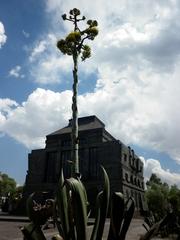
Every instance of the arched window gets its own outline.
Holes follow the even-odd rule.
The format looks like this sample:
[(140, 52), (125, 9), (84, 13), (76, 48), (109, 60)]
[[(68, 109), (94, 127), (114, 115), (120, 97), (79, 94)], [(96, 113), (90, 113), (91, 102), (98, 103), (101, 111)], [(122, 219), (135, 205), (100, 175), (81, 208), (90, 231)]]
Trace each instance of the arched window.
[(92, 179), (97, 179), (99, 175), (98, 162), (98, 148), (96, 147), (91, 147), (93, 148), (89, 148), (89, 178)]
[(130, 191), (126, 190), (126, 197), (128, 200), (129, 196), (129, 192)]
[(45, 174), (44, 178), (45, 182), (52, 183), (56, 182), (57, 180), (56, 166), (57, 164), (57, 152), (55, 151), (53, 152), (48, 152), (46, 158)]
[(134, 184), (133, 177), (131, 174), (130, 180), (131, 184)]
[(129, 184), (129, 178), (128, 173), (125, 173), (125, 179)]
[(137, 178), (135, 176), (134, 180), (134, 184), (137, 185)]
[(141, 187), (140, 180), (138, 178), (138, 186)]

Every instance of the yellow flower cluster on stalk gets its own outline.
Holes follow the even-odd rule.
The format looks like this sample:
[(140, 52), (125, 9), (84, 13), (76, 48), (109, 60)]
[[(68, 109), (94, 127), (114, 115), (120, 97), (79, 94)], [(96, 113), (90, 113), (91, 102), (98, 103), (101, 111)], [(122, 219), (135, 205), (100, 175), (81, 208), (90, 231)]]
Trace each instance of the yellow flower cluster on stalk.
[(98, 28), (97, 30), (98, 22), (95, 20), (88, 20), (87, 23), (88, 27), (84, 30), (82, 32), (76, 24), (80, 21), (85, 20), (85, 16), (81, 17), (83, 18), (77, 18), (80, 14), (80, 10), (79, 10), (75, 8), (69, 12), (70, 16), (68, 18), (66, 14), (62, 15), (63, 20), (67, 20), (73, 22), (74, 24), (74, 31), (70, 32), (66, 37), (65, 39), (62, 39), (57, 42), (57, 46), (58, 48), (63, 54), (72, 55), (76, 52), (78, 56), (81, 55), (81, 57), (82, 61), (83, 61), (91, 56), (91, 48), (87, 45), (84, 44), (85, 39), (94, 40), (94, 39), (98, 34)]

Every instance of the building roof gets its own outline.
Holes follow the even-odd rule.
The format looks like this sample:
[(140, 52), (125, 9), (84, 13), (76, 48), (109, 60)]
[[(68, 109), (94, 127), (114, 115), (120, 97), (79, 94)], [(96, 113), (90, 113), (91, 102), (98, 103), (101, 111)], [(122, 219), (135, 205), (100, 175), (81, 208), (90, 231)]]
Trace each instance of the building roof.
[[(91, 130), (96, 129), (100, 129), (105, 128), (105, 124), (94, 115), (90, 116), (78, 118), (79, 131)], [(68, 126), (67, 126), (52, 133), (47, 136), (53, 135), (57, 135), (69, 133), (71, 132), (71, 129), (72, 119), (70, 119), (69, 122)]]

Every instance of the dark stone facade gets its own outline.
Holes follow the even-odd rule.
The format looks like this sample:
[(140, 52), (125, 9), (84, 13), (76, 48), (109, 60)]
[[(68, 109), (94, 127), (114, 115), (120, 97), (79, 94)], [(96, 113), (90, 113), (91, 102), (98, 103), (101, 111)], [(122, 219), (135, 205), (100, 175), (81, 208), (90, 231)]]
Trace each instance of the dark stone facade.
[[(121, 141), (117, 140), (105, 130), (105, 125), (95, 116), (89, 116), (87, 117), (79, 118), (79, 141), (80, 145), (79, 149), (80, 163), (80, 171), (82, 175), (82, 180), (86, 187), (90, 203), (93, 204), (93, 199), (95, 199), (95, 195), (102, 189), (103, 185), (102, 176), (101, 177), (102, 171), (99, 165), (103, 165), (109, 175), (111, 187), (111, 191), (119, 191), (123, 193), (126, 198), (133, 196), (136, 202), (136, 206), (137, 210), (142, 210), (144, 207), (144, 189), (143, 166), (142, 162), (130, 147), (125, 146)], [(29, 155), (29, 161), (28, 172), (26, 177), (25, 192), (26, 196), (35, 191), (42, 191), (47, 192), (52, 196), (56, 190), (57, 183), (60, 173), (60, 169), (63, 168), (65, 177), (69, 177), (70, 175), (71, 142), (71, 122), (70, 120), (68, 126), (46, 136), (46, 145), (45, 149), (32, 150), (32, 151)]]

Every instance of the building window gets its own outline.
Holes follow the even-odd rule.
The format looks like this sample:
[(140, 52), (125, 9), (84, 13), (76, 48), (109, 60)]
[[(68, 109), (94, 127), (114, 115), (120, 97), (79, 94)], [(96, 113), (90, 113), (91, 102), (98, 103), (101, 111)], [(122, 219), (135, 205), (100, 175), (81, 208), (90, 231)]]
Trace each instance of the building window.
[(89, 148), (89, 175), (88, 173), (89, 177), (89, 178), (93, 179), (97, 179), (98, 175), (98, 148), (96, 147), (91, 147), (93, 148)]
[(49, 152), (48, 151), (46, 160), (45, 173), (45, 182), (47, 182), (52, 183), (57, 181), (56, 167), (57, 161), (57, 152)]
[(135, 197), (134, 201), (135, 199), (135, 205), (138, 209), (138, 194), (135, 190), (135, 194), (134, 199)]
[(135, 176), (134, 183), (137, 187), (138, 185), (138, 180)]
[(129, 196), (129, 192), (130, 191), (126, 190), (126, 197), (128, 200)]
[(80, 148), (79, 151), (79, 164), (80, 172), (82, 175), (82, 180), (87, 180), (89, 175), (89, 163), (88, 159), (86, 155), (86, 149), (84, 148)]
[(128, 173), (125, 173), (125, 179), (129, 184), (129, 178)]
[(131, 184), (134, 184), (133, 177), (131, 174), (130, 180)]
[(130, 154), (129, 159), (129, 165), (132, 166), (132, 156)]
[(79, 145), (82, 145), (87, 144), (87, 139), (85, 138), (80, 138), (79, 141)]
[(123, 155), (124, 161), (125, 163), (127, 160), (127, 154), (124, 153)]
[(136, 168), (138, 172), (139, 170), (139, 159), (137, 157), (136, 162)]
[(138, 187), (141, 187), (139, 178), (138, 181)]
[(69, 150), (64, 150), (66, 151), (62, 151), (61, 154), (61, 168), (63, 168), (63, 172), (65, 177), (66, 178), (71, 176), (71, 161), (70, 163), (71, 159), (71, 151)]
[(135, 191), (131, 190), (131, 197), (135, 198), (134, 197), (134, 192)]
[(132, 161), (132, 167), (135, 168), (136, 160), (133, 156)]
[(69, 139), (64, 139), (63, 141), (62, 139), (61, 146), (63, 147), (67, 147), (71, 146), (71, 140)]

